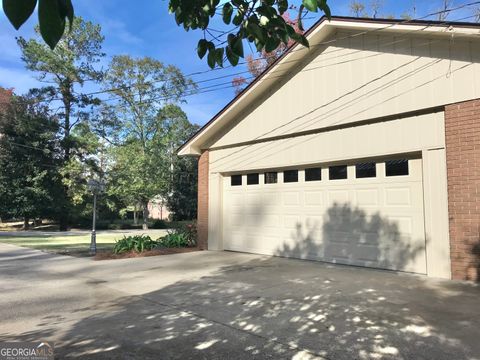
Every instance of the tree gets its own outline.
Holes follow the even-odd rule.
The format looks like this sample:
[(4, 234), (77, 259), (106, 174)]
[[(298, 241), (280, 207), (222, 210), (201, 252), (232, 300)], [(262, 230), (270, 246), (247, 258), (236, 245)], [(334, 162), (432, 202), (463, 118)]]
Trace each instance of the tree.
[(59, 144), (57, 136), (58, 128), (57, 122), (51, 119), (46, 107), (35, 105), (34, 101), (25, 97), (13, 96), (8, 108), (0, 113), (0, 217), (19, 218), (24, 218), (25, 228), (28, 228), (29, 220), (45, 216), (57, 217), (60, 211), (58, 197), (61, 186), (61, 179), (58, 172), (59, 162)]
[[(248, 79), (242, 76), (237, 76), (232, 79), (232, 84), (235, 89), (235, 93), (238, 95), (249, 82), (253, 79), (257, 77), (279, 58), (288, 48), (294, 44), (294, 40), (290, 40), (287, 44), (280, 44), (277, 48), (270, 52), (263, 50), (258, 52), (259, 57), (255, 58), (251, 55), (246, 55), (247, 69), (251, 76)], [(296, 32), (303, 35), (303, 30), (299, 29), (298, 20), (291, 20), (289, 13), (284, 13), (282, 16), (285, 21), (294, 28)]]
[(377, 18), (381, 9), (383, 8), (383, 0), (371, 0), (370, 3), (370, 7), (372, 11), (372, 16), (373, 18)]
[(163, 106), (180, 102), (185, 95), (195, 90), (195, 84), (183, 75), (179, 69), (171, 65), (165, 65), (159, 61), (148, 57), (136, 59), (126, 56), (115, 56), (112, 60), (105, 79), (105, 84), (118, 99), (114, 107), (116, 115), (116, 137), (122, 142), (119, 148), (112, 151), (115, 164), (112, 170), (115, 178), (111, 188), (111, 194), (118, 194), (127, 201), (141, 203), (143, 212), (143, 227), (148, 228), (148, 202), (155, 196), (161, 193), (166, 183), (160, 174), (168, 172), (168, 168), (156, 154), (155, 146), (156, 140), (162, 132), (162, 120), (158, 115)]
[(170, 104), (161, 109), (158, 114), (158, 119), (162, 129), (154, 139), (154, 156), (164, 164), (167, 170), (157, 176), (163, 176), (165, 185), (161, 194), (162, 198), (166, 199), (167, 205), (172, 215), (173, 220), (190, 220), (196, 217), (197, 201), (197, 162), (195, 158), (185, 157), (179, 157), (176, 153), (176, 149), (180, 146), (198, 130), (198, 125), (194, 125), (189, 122), (186, 114), (176, 105)]
[[(282, 16), (292, 5), (292, 0), (275, 0), (258, 2), (257, 0), (229, 0), (225, 2), (218, 0), (169, 0), (169, 12), (173, 14), (178, 25), (183, 26), (186, 31), (199, 29), (203, 32), (203, 38), (199, 40), (197, 50), (199, 57), (203, 58), (208, 53), (207, 62), (210, 67), (223, 66), (225, 56), (232, 66), (236, 66), (240, 58), (244, 58), (243, 41), (255, 44), (258, 52), (264, 50), (268, 53), (276, 49), (282, 42), (285, 46), (290, 40), (298, 42), (305, 46), (309, 45), (305, 35), (296, 32), (294, 28), (285, 21)], [(61, 38), (66, 28), (67, 21), (72, 24), (74, 13), (73, 5), (71, 0), (38, 0), (39, 7), (38, 12), (40, 31), (45, 42), (53, 49)], [(3, 8), (5, 13), (14, 27), (18, 30), (32, 14), (37, 4), (37, 0), (3, 0)], [(330, 19), (330, 10), (326, 0), (303, 0), (298, 10), (299, 28), (303, 29), (301, 21), (308, 11), (313, 12), (323, 11)], [(212, 35), (209, 26), (210, 20), (215, 17), (221, 17), (226, 25), (234, 24), (234, 29), (225, 31), (220, 35)]]
[(442, 0), (442, 6), (438, 13), (438, 19), (439, 21), (443, 21), (447, 20), (449, 13), (448, 9), (450, 8), (453, 3), (453, 0)]
[(367, 17), (367, 15), (365, 11), (366, 9), (366, 7), (364, 3), (360, 1), (354, 0), (352, 0), (349, 5), (350, 11), (355, 17)]
[(0, 87), (0, 114), (5, 113), (8, 109), (12, 101), (13, 97), (13, 89), (7, 89)]
[(475, 22), (479, 23), (480, 21), (480, 7), (476, 7), (473, 11)]
[[(49, 85), (43, 88), (33, 90), (32, 95), (45, 102), (56, 101), (62, 103), (56, 116), (59, 121), (63, 164), (70, 164), (71, 154), (77, 145), (71, 134), (74, 127), (81, 122), (88, 120), (88, 110), (93, 106), (98, 104), (98, 99), (80, 92), (82, 87), (86, 81), (100, 82), (104, 74), (94, 67), (104, 55), (101, 49), (103, 40), (100, 26), (76, 17), (71, 24), (71, 31), (61, 39), (53, 51), (36, 39), (27, 40), (23, 38), (18, 38), (18, 43), (22, 51), (22, 57), (27, 69), (38, 73), (38, 80)], [(65, 231), (69, 217), (68, 201), (64, 201), (65, 207), (62, 212), (63, 215), (60, 226)], [(69, 196), (66, 186), (64, 192), (64, 197)], [(65, 182), (69, 181), (67, 172)], [(37, 28), (37, 35), (42, 30)]]

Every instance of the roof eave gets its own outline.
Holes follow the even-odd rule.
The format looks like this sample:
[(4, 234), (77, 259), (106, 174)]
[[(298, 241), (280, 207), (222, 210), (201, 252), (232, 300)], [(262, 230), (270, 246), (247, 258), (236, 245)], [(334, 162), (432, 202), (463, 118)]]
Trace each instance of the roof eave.
[[(341, 28), (345, 29), (359, 27), (366, 29), (373, 29), (388, 25), (387, 31), (403, 31), (408, 32), (422, 30), (426, 33), (443, 35), (452, 33), (448, 29), (453, 26), (457, 35), (471, 36), (480, 34), (480, 25), (469, 23), (426, 21), (412, 21), (399, 24), (399, 20), (377, 19), (369, 19), (345, 17), (333, 17), (330, 21), (325, 17), (323, 17), (307, 31), (306, 36), (312, 40), (318, 33), (325, 32), (325, 38), (331, 32), (323, 30), (328, 26), (332, 29)], [(239, 94), (232, 100), (198, 131), (178, 149), (177, 153), (181, 156), (193, 155), (197, 156), (201, 154), (204, 146), (208, 139), (208, 134), (216, 129), (220, 129), (226, 123), (235, 116), (228, 116), (233, 108), (243, 105), (248, 107), (248, 102), (262, 83), (260, 80), (267, 80), (270, 73), (277, 71), (286, 71), (291, 67), (295, 65), (290, 62), (286, 61), (292, 57), (292, 53), (298, 53), (300, 59), (302, 51), (291, 52), (298, 47), (302, 50), (309, 51), (299, 44), (295, 44), (290, 48), (261, 74), (255, 79)], [(280, 65), (290, 63), (280, 70)], [(265, 85), (261, 88), (267, 89), (271, 85)], [(319, 36), (320, 40), (315, 42), (321, 42), (321, 36)]]

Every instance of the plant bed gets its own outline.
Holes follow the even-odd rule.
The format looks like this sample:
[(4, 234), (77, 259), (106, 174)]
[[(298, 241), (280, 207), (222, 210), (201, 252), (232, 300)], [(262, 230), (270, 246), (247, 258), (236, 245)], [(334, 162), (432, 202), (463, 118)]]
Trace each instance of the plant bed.
[(92, 258), (95, 260), (110, 260), (131, 258), (148, 257), (153, 256), (168, 255), (182, 253), (192, 252), (201, 250), (197, 247), (181, 247), (179, 248), (160, 248), (139, 252), (131, 251), (118, 254), (113, 253), (110, 251), (103, 251), (99, 252)]

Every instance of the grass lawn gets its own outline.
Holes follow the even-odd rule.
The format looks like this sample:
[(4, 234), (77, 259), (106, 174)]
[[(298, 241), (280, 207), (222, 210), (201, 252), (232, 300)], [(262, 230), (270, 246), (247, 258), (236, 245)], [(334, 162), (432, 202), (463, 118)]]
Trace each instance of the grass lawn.
[[(88, 232), (83, 232), (72, 231), (70, 232), (49, 233), (21, 232), (4, 232), (0, 234), (0, 242), (57, 253), (75, 256), (85, 256), (89, 255), (90, 240), (91, 236)], [(97, 244), (97, 250), (105, 250), (110, 251), (113, 247), (115, 241), (129, 235), (139, 235), (143, 234), (148, 235), (155, 240), (166, 234), (165, 230), (127, 230), (123, 231), (99, 231), (96, 238)]]

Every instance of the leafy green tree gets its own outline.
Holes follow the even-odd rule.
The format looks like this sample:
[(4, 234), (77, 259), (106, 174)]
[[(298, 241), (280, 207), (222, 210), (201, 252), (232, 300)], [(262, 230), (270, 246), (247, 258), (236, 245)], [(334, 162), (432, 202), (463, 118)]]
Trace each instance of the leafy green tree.
[[(169, 12), (173, 14), (178, 25), (183, 26), (186, 31), (199, 29), (203, 32), (203, 38), (199, 40), (197, 49), (199, 57), (203, 58), (208, 52), (207, 61), (209, 67), (222, 66), (225, 58), (235, 67), (238, 63), (240, 58), (244, 58), (243, 41), (255, 44), (258, 52), (264, 50), (268, 53), (276, 49), (282, 43), (286, 45), (291, 39), (307, 46), (309, 45), (305, 36), (294, 29), (282, 16), (286, 11), (293, 8), (294, 2), (290, 0), (272, 0), (259, 2), (255, 0), (229, 0), (225, 2), (218, 0), (169, 0)], [(42, 36), (46, 43), (53, 49), (61, 38), (66, 26), (68, 19), (71, 25), (74, 14), (72, 0), (38, 0), (39, 7), (39, 24)], [(37, 3), (37, 0), (3, 0), (3, 10), (13, 25), (17, 30), (31, 16)], [(298, 10), (299, 29), (303, 29), (302, 20), (308, 11), (313, 12), (321, 11), (330, 17), (330, 10), (326, 0), (302, 0)], [(211, 34), (209, 26), (211, 19), (219, 16), (227, 26), (234, 25), (233, 29), (226, 31), (220, 36)]]
[(197, 201), (197, 159), (188, 157), (180, 157), (176, 154), (176, 150), (199, 129), (198, 125), (194, 125), (189, 122), (186, 114), (177, 105), (167, 105), (159, 111), (158, 118), (162, 129), (154, 139), (154, 156), (165, 164), (163, 173), (158, 175), (164, 178), (163, 182), (168, 185), (162, 189), (161, 195), (165, 200), (174, 220), (190, 220), (196, 217)]
[[(56, 114), (60, 128), (59, 133), (61, 137), (62, 160), (65, 165), (70, 164), (72, 153), (78, 145), (72, 135), (72, 131), (77, 124), (88, 121), (88, 115), (92, 107), (98, 104), (99, 100), (82, 92), (82, 87), (87, 81), (98, 82), (102, 80), (104, 74), (95, 67), (104, 55), (101, 49), (103, 40), (100, 26), (76, 17), (71, 24), (71, 30), (62, 38), (53, 51), (41, 42), (38, 38), (27, 40), (23, 38), (18, 38), (18, 43), (22, 51), (22, 57), (27, 69), (38, 74), (38, 80), (49, 85), (43, 88), (33, 90), (31, 94), (46, 103), (50, 102), (52, 106), (61, 103)], [(69, 217), (69, 210), (68, 201), (63, 201), (65, 207), (62, 212), (63, 216), (60, 225), (61, 229), (65, 231)], [(65, 183), (71, 182), (69, 173), (64, 171)], [(68, 198), (68, 188), (64, 186), (64, 198)], [(37, 34), (41, 31), (37, 27)]]
[(140, 203), (143, 211), (143, 227), (148, 228), (148, 202), (155, 196), (161, 194), (166, 185), (165, 179), (160, 175), (168, 171), (168, 163), (162, 162), (162, 157), (157, 156), (156, 140), (163, 131), (163, 122), (158, 115), (162, 108), (166, 105), (180, 102), (184, 95), (195, 90), (195, 84), (183, 75), (179, 69), (148, 57), (136, 59), (129, 56), (114, 56), (105, 78), (105, 85), (117, 99), (114, 109), (116, 123), (114, 127), (116, 131), (115, 138), (119, 140), (120, 146), (113, 150), (112, 185), (109, 193), (119, 195), (131, 204)]
[(30, 219), (45, 217), (57, 218), (61, 212), (62, 198), (59, 194), (61, 187), (61, 179), (58, 171), (60, 163), (59, 158), (58, 123), (53, 120), (45, 107), (34, 105), (34, 101), (25, 97), (18, 97), (14, 96), (6, 109), (0, 113), (0, 218), (23, 218), (26, 229)]

